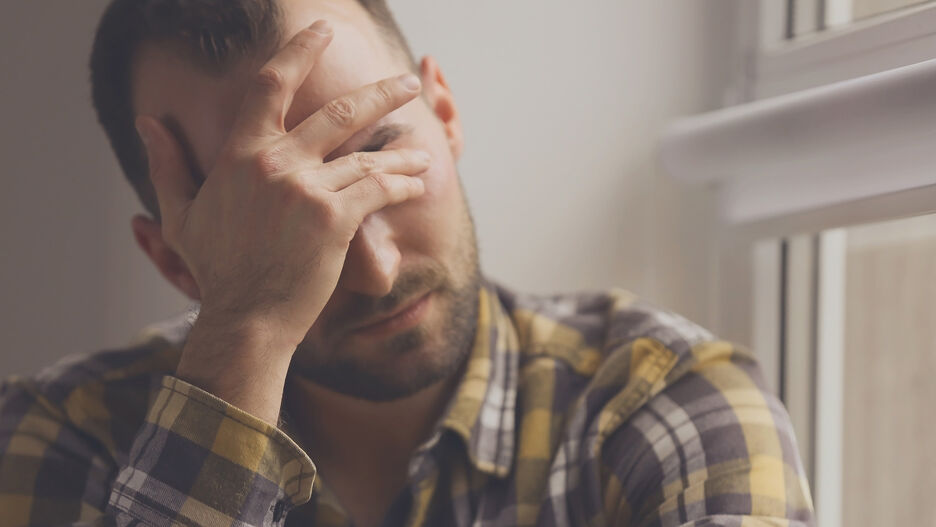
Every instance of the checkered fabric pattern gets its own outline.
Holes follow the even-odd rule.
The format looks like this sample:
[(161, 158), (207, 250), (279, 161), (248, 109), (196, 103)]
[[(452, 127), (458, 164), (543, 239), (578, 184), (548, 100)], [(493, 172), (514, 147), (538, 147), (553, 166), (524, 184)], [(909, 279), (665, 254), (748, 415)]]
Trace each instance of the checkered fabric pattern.
[[(477, 336), (464, 375), (435, 433), (415, 452), (409, 467), (409, 484), (388, 512), (384, 526), (813, 526), (812, 502), (789, 420), (780, 402), (766, 390), (753, 355), (672, 314), (652, 307), (621, 290), (553, 296), (519, 295), (487, 280), (481, 290)], [(0, 526), (130, 525), (253, 526), (351, 526), (350, 518), (289, 429), (274, 427), (172, 376), (190, 320), (162, 327), (135, 347), (68, 359), (34, 377), (9, 379), (0, 389)]]

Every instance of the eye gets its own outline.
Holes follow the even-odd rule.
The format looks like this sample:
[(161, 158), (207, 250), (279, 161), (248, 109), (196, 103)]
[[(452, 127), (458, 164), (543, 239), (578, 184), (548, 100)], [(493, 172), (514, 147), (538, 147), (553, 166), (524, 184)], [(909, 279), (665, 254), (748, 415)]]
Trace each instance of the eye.
[(388, 141), (379, 141), (366, 145), (359, 150), (362, 152), (376, 152), (382, 150), (386, 145)]

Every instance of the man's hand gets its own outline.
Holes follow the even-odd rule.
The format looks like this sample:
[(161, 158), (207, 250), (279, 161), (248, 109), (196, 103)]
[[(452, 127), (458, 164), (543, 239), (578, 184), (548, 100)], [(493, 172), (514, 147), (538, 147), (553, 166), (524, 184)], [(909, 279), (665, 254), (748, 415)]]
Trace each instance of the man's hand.
[(176, 375), (275, 425), (288, 365), (295, 349), (333, 294), (351, 241), (365, 217), (385, 207), (420, 196), (425, 191), (421, 180), (414, 176), (428, 169), (428, 156), (420, 151), (402, 150), (353, 154), (324, 164), (324, 158), (360, 130), (419, 95), (419, 80), (412, 75), (384, 80), (332, 101), (287, 133), (283, 121), (293, 97), (332, 38), (328, 24), (321, 21), (300, 32), (255, 75), (226, 144), (200, 190), (191, 177), (180, 148), (168, 130), (151, 117), (139, 117), (136, 125), (147, 146), (151, 177), (159, 203), (164, 241), (181, 256), (196, 281), (201, 298), (201, 311), (186, 344)]

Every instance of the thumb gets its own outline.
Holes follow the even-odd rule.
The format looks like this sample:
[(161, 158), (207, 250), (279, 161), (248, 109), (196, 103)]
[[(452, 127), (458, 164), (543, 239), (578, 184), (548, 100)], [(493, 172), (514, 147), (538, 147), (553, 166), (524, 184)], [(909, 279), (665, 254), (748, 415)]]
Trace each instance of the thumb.
[(197, 193), (197, 188), (189, 173), (181, 148), (171, 132), (156, 119), (146, 116), (139, 116), (136, 120), (136, 128), (145, 146), (148, 160), (149, 176), (154, 188), (163, 222), (177, 220)]

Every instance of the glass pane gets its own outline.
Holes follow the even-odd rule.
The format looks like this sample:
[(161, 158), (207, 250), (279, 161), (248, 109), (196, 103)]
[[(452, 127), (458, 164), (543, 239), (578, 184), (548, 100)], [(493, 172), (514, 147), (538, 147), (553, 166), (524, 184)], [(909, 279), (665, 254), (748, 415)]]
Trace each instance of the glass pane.
[(812, 33), (819, 29), (822, 0), (792, 0), (792, 16), (788, 22), (793, 24), (792, 34), (797, 36)]
[(792, 38), (804, 36), (826, 29), (840, 28), (855, 22), (910, 7), (936, 2), (936, 0), (787, 0), (787, 35)]
[(852, 20), (859, 20), (918, 4), (927, 3), (928, 0), (848, 0), (852, 5)]
[(847, 229), (847, 247), (845, 257), (844, 390), (842, 464), (842, 525), (864, 527), (887, 525), (924, 525), (936, 518), (936, 451), (931, 447), (936, 431), (936, 320), (936, 214)]

